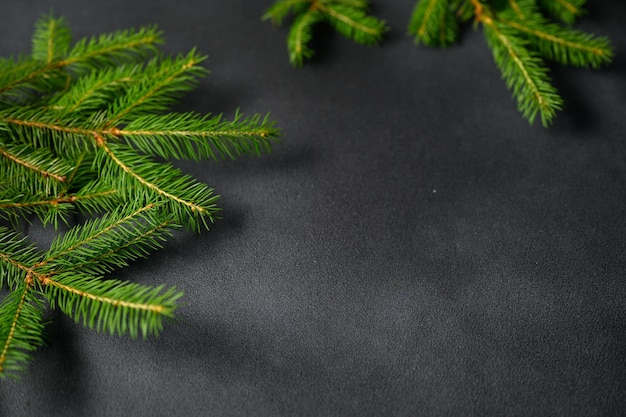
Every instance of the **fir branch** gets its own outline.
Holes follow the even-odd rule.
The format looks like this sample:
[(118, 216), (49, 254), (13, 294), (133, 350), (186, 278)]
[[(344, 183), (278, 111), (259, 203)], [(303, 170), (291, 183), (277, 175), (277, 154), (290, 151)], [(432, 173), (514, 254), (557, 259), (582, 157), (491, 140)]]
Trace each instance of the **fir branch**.
[(57, 197), (51, 197), (47, 194), (38, 194), (30, 195), (11, 188), (0, 188), (0, 217), (13, 223), (21, 219), (28, 221), (34, 214), (44, 225), (51, 224), (57, 229), (60, 220), (69, 225), (66, 218), (77, 211), (91, 214), (114, 210), (123, 202), (117, 196), (116, 190), (98, 185), (98, 189), (103, 187), (102, 191), (91, 191), (88, 185), (75, 194), (61, 194)]
[(10, 76), (5, 80), (0, 79), (0, 96), (16, 88), (28, 88), (40, 91), (49, 91), (57, 87), (57, 83), (51, 83), (58, 78), (54, 76), (59, 70), (68, 68), (75, 72), (80, 73), (88, 72), (106, 66), (116, 66), (126, 63), (140, 62), (147, 57), (156, 53), (156, 46), (162, 42), (161, 33), (154, 27), (146, 27), (137, 31), (131, 30), (119, 31), (89, 39), (82, 39), (70, 50), (65, 58), (42, 64), (38, 60), (17, 62), (13, 68), (9, 68)]
[(77, 157), (93, 151), (98, 147), (94, 139), (94, 134), (99, 133), (105, 134), (104, 127), (107, 121), (105, 111), (91, 113), (88, 117), (75, 113), (65, 114), (46, 107), (40, 108), (30, 108), (14, 107), (0, 112), (0, 129), (9, 140), (18, 143), (30, 144), (38, 149), (49, 149), (58, 154), (68, 157)]
[[(70, 47), (69, 30), (62, 19), (46, 16), (37, 23), (32, 56), (0, 60), (0, 217), (15, 223), (36, 216), (45, 224), (65, 221), (70, 230), (55, 240), (46, 252), (41, 252), (10, 228), (0, 227), (0, 285), (6, 285), (10, 293), (0, 306), (0, 377), (11, 376), (23, 368), (29, 352), (39, 344), (41, 336), (41, 296), (70, 316), (90, 327), (119, 335), (144, 336), (160, 333), (164, 319), (172, 317), (182, 293), (174, 288), (151, 287), (108, 279), (103, 276), (157, 249), (181, 224), (195, 231), (215, 220), (218, 210), (213, 189), (166, 163), (158, 162), (151, 157), (198, 159), (232, 157), (269, 152), (279, 133), (267, 116), (255, 115), (244, 117), (237, 113), (231, 122), (214, 115), (163, 113), (208, 72), (202, 66), (205, 57), (194, 51), (175, 57), (161, 56), (156, 47), (161, 41), (160, 32), (154, 27), (118, 32), (81, 40)], [(77, 213), (96, 217), (76, 226), (69, 226), (68, 217)]]
[(270, 7), (265, 13), (262, 17), (263, 20), (271, 20), (273, 24), (278, 25), (282, 24), (284, 18), (291, 13), (300, 13), (308, 7), (310, 7), (311, 1), (309, 0), (279, 0)]
[(137, 284), (113, 280), (94, 280), (93, 276), (73, 273), (64, 273), (53, 278), (43, 277), (44, 294), (52, 308), (57, 308), (84, 325), (97, 330), (120, 336), (127, 334), (134, 338), (141, 334), (144, 338), (150, 335), (158, 335), (163, 328), (163, 318), (171, 318), (176, 307), (176, 301), (183, 295), (174, 287), (164, 290), (163, 286), (153, 288)]
[(137, 64), (135, 65), (126, 65), (91, 73), (79, 78), (70, 88), (58, 96), (56, 100), (51, 103), (51, 110), (60, 111), (63, 115), (81, 112), (87, 113), (107, 108), (119, 97), (130, 84), (137, 81), (140, 76), (142, 65)]
[[(409, 27), (409, 33), (414, 34), (416, 43), (422, 42), (427, 45), (447, 46), (458, 37), (457, 21), (467, 21), (473, 17), (476, 23), (482, 26), (485, 38), (506, 83), (517, 101), (519, 111), (532, 123), (538, 113), (545, 128), (549, 125), (563, 105), (562, 100), (551, 82), (543, 58), (554, 60), (565, 65), (596, 68), (611, 61), (613, 54), (609, 40), (604, 37), (599, 37), (552, 23), (540, 13), (535, 0), (420, 0), (416, 5)], [(560, 0), (556, 2), (541, 0), (542, 5), (547, 6), (567, 22), (573, 21), (567, 13), (580, 14), (584, 0)]]
[(308, 46), (312, 38), (312, 28), (314, 24), (322, 21), (323, 17), (320, 13), (314, 10), (309, 10), (309, 11), (296, 17), (289, 32), (287, 40), (290, 61), (293, 66), (298, 67), (303, 66), (304, 60), (313, 57), (314, 51)]
[(368, 15), (365, 11), (352, 5), (327, 3), (319, 2), (316, 9), (324, 14), (329, 22), (336, 30), (346, 37), (362, 44), (376, 44), (382, 40), (383, 33), (388, 30), (385, 22)]
[(197, 78), (206, 74), (208, 72), (200, 65), (207, 57), (199, 55), (194, 49), (185, 56), (179, 56), (173, 59), (152, 60), (142, 72), (143, 76), (141, 81), (132, 85), (126, 93), (113, 103), (109, 110), (107, 126), (113, 126), (120, 122), (126, 122), (138, 116), (168, 109), (173, 104), (186, 92), (195, 87)]
[(106, 212), (115, 211), (121, 205), (126, 203), (121, 197), (119, 191), (105, 181), (99, 179), (95, 179), (82, 185), (77, 191), (70, 193), (62, 192), (59, 196), (60, 203), (71, 204), (73, 209), (85, 214), (92, 215)]
[(31, 272), (30, 266), (38, 262), (42, 255), (35, 246), (27, 242), (25, 238), (19, 236), (16, 232), (12, 231), (5, 227), (0, 227), (0, 286), (5, 286), (5, 281), (9, 288), (15, 290), (19, 286), (25, 275)]
[(50, 193), (65, 182), (68, 175), (72, 168), (68, 162), (45, 149), (35, 149), (27, 145), (4, 144), (0, 141), (0, 168), (5, 170), (8, 179), (10, 179), (16, 187), (27, 190), (39, 190)]
[(409, 33), (415, 35), (415, 42), (418, 43), (422, 42), (427, 45), (432, 46), (448, 46), (456, 40), (457, 34), (457, 30), (456, 19), (450, 7), (449, 0), (424, 0), (417, 3), (411, 18), (409, 26)]
[(42, 308), (32, 294), (32, 281), (31, 277), (26, 277), (25, 282), (6, 297), (0, 305), (0, 379), (8, 377), (16, 378), (31, 358), (30, 353), (43, 343), (43, 335)]
[(145, 59), (158, 53), (157, 46), (163, 43), (162, 33), (154, 25), (136, 30), (131, 29), (104, 34), (89, 39), (85, 38), (78, 41), (70, 51), (65, 59), (56, 63), (56, 67), (70, 67), (73, 71), (80, 72), (99, 70), (104, 66), (119, 66), (120, 64), (141, 62)]
[(508, 0), (509, 6), (510, 8), (518, 19), (523, 20), (527, 17), (525, 15), (517, 1), (517, 0)]
[[(474, 18), (474, 7), (472, 4), (471, 0), (451, 0), (450, 7), (459, 22), (468, 22)], [(531, 0), (529, 1), (535, 1)]]
[(48, 64), (30, 57), (19, 56), (17, 59), (5, 58), (0, 60), (0, 108), (18, 103), (23, 103), (27, 102), (33, 98), (33, 94), (49, 92), (58, 89), (67, 80), (66, 76), (59, 68), (52, 64)]
[(570, 25), (574, 23), (577, 18), (585, 14), (584, 6), (587, 0), (538, 0), (539, 4), (549, 13), (555, 18), (560, 20), (564, 23)]
[(72, 38), (70, 30), (63, 18), (54, 18), (51, 14), (39, 20), (35, 26), (35, 31), (33, 37), (33, 48), (32, 56), (35, 60), (39, 60), (44, 62), (50, 64), (65, 57), (70, 47)]
[(55, 198), (51, 199), (44, 195), (27, 195), (13, 189), (8, 188), (6, 189), (0, 189), (0, 218), (7, 220), (13, 224), (17, 224), (20, 219), (28, 221), (32, 215), (37, 216), (44, 225), (52, 224), (57, 228), (59, 219), (64, 219), (70, 212), (71, 208), (71, 204), (66, 204), (66, 198)]
[(613, 54), (611, 45), (606, 37), (599, 37), (573, 29), (557, 25), (549, 22), (538, 13), (526, 14), (523, 21), (508, 20), (504, 14), (502, 23), (524, 34), (534, 48), (547, 58), (558, 62), (564, 65), (570, 65), (580, 67), (590, 67), (597, 68), (612, 61)]
[(278, 25), (282, 23), (286, 16), (291, 13), (295, 16), (287, 37), (287, 45), (291, 64), (296, 67), (302, 66), (305, 59), (313, 57), (313, 51), (309, 45), (312, 38), (312, 29), (315, 24), (326, 21), (342, 35), (358, 43), (370, 45), (380, 42), (388, 28), (385, 22), (368, 14), (368, 2), (364, 0), (277, 0), (263, 15), (263, 20), (271, 20), (273, 24)]
[(100, 145), (101, 150), (97, 155), (96, 162), (102, 175), (108, 178), (116, 178), (112, 182), (115, 189), (124, 194), (125, 199), (137, 198), (137, 188), (145, 190), (144, 199), (154, 199), (164, 202), (177, 219), (189, 229), (199, 231), (201, 225), (208, 229), (208, 222), (213, 222), (218, 211), (216, 204), (218, 197), (213, 195), (213, 190), (204, 184), (196, 181), (189, 176), (182, 175), (180, 171), (168, 164), (161, 164), (116, 144), (107, 143), (103, 140)]
[(169, 231), (177, 227), (171, 216), (152, 203), (138, 208), (130, 207), (124, 207), (75, 227), (53, 241), (43, 261), (39, 262), (34, 268), (39, 272), (52, 275), (67, 271), (75, 271), (93, 274), (102, 274), (110, 272), (115, 268), (127, 266), (128, 262), (146, 256), (152, 251), (161, 248), (161, 242), (172, 235)]
[(547, 74), (547, 70), (540, 59), (528, 50), (523, 43), (504, 27), (491, 20), (485, 20), (484, 33), (487, 41), (493, 52), (494, 58), (504, 78), (508, 88), (512, 90), (518, 102), (518, 107), (524, 116), (532, 123), (537, 113), (540, 113), (542, 124), (547, 127), (555, 115), (557, 110), (561, 109), (562, 101), (553, 87)]
[(166, 115), (153, 115), (136, 118), (116, 133), (125, 139), (135, 148), (147, 154), (165, 158), (188, 159), (198, 160), (205, 159), (234, 158), (238, 156), (249, 154), (258, 154), (271, 151), (272, 140), (276, 137), (277, 133), (274, 123), (269, 120), (269, 115), (262, 118), (259, 114), (252, 117), (245, 117), (237, 113), (232, 121), (223, 120), (221, 115), (213, 117), (194, 113), (186, 113), (178, 114), (174, 113)]

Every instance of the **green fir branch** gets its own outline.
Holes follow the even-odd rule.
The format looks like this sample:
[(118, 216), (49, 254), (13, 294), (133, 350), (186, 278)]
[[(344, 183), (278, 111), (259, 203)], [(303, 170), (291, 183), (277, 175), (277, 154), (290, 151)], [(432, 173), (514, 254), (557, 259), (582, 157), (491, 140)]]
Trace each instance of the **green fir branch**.
[(0, 141), (0, 168), (6, 172), (6, 176), (13, 186), (23, 190), (33, 190), (33, 192), (41, 191), (47, 193), (54, 193), (66, 180), (72, 169), (71, 164), (67, 161), (46, 149), (37, 149), (27, 145), (21, 144), (4, 144)]
[(485, 24), (484, 31), (486, 40), (493, 52), (494, 59), (502, 74), (508, 88), (511, 89), (518, 102), (518, 108), (531, 123), (539, 112), (543, 126), (547, 126), (562, 106), (562, 102), (551, 82), (541, 59), (526, 48), (525, 44), (504, 26), (499, 25), (494, 22)]
[(83, 113), (88, 117), (92, 112), (110, 107), (117, 97), (125, 93), (125, 88), (143, 78), (141, 72), (143, 67), (140, 63), (133, 65), (126, 65), (90, 73), (80, 78), (57, 98), (50, 103), (50, 110), (57, 111), (65, 117), (70, 114)]
[(288, 35), (287, 43), (289, 54), (289, 59), (292, 65), (296, 67), (301, 67), (305, 59), (309, 59), (314, 55), (314, 51), (308, 46), (312, 38), (312, 31), (314, 24), (321, 22), (323, 18), (322, 14), (315, 10), (310, 10), (295, 18)]
[(172, 318), (178, 300), (183, 294), (174, 287), (164, 290), (164, 286), (152, 287), (116, 280), (104, 280), (96, 279), (91, 275), (85, 275), (78, 273), (64, 273), (50, 278), (46, 277), (42, 282), (45, 287), (43, 291), (52, 308), (58, 308), (76, 321), (90, 328), (120, 336), (127, 334), (134, 338), (141, 334), (144, 338), (150, 335), (158, 335), (162, 331), (164, 318)]
[(115, 67), (124, 64), (140, 62), (146, 58), (157, 53), (157, 47), (162, 41), (161, 33), (154, 27), (148, 27), (137, 30), (128, 30), (105, 34), (89, 39), (81, 39), (71, 48), (65, 57), (47, 62), (37, 59), (4, 60), (0, 65), (0, 69), (7, 69), (8, 75), (0, 76), (0, 98), (7, 94), (11, 97), (23, 97), (26, 90), (33, 90), (39, 92), (48, 92), (55, 90), (66, 84), (68, 75), (61, 70), (68, 69), (75, 73), (84, 73), (99, 69), (103, 66)]
[(42, 319), (42, 306), (33, 293), (30, 279), (28, 279), (0, 302), (0, 351), (0, 379), (8, 378), (18, 378), (20, 373), (24, 370), (27, 363), (32, 359), (31, 353), (43, 344), (43, 335), (44, 325)]
[(0, 112), (0, 132), (7, 142), (19, 144), (28, 144), (38, 149), (48, 149), (55, 153), (69, 157), (81, 155), (87, 152), (93, 152), (96, 148), (96, 144), (93, 138), (94, 127), (101, 127), (105, 123), (102, 112), (94, 113), (86, 120), (78, 114), (69, 114), (64, 116), (63, 113), (52, 110), (46, 107), (40, 108), (20, 107), (16, 106)]
[(279, 0), (270, 7), (265, 13), (262, 18), (264, 20), (271, 20), (272, 23), (276, 25), (281, 25), (285, 17), (286, 17), (291, 13), (300, 14), (310, 6), (312, 0)]
[[(46, 194), (27, 194), (20, 190), (8, 187), (4, 188), (0, 187), (0, 218), (7, 220), (15, 225), (19, 220), (29, 221), (35, 215), (44, 226), (50, 224), (57, 228), (60, 221), (69, 226), (68, 218), (77, 211), (90, 214), (100, 213), (117, 209), (124, 201), (120, 199), (117, 191), (96, 181), (84, 187), (77, 194), (60, 194), (56, 197), (51, 197)], [(91, 190), (96, 187), (102, 190)]]
[(361, 44), (375, 44), (381, 41), (384, 33), (387, 29), (386, 23), (367, 14), (365, 10), (354, 6), (338, 3), (333, 3), (325, 4), (321, 1), (316, 8), (325, 15), (328, 22), (340, 33), (347, 38)]
[[(213, 189), (160, 159), (216, 159), (268, 152), (280, 133), (268, 116), (236, 114), (230, 122), (219, 116), (166, 112), (208, 72), (202, 65), (206, 57), (194, 51), (171, 58), (157, 51), (162, 39), (156, 26), (117, 32), (80, 40), (72, 46), (66, 21), (45, 15), (36, 25), (32, 56), (0, 59), (0, 218), (11, 222), (14, 228), (0, 227), (0, 285), (10, 292), (0, 304), (0, 377), (17, 376), (42, 338), (42, 299), (89, 327), (119, 335), (158, 335), (165, 319), (171, 318), (183, 293), (173, 288), (147, 286), (109, 279), (106, 275), (159, 248), (181, 226), (197, 231), (215, 221), (219, 209)], [(35, 217), (44, 224), (64, 222), (70, 230), (55, 239), (46, 252), (38, 249), (18, 233), (18, 222)], [(77, 213), (88, 217), (82, 224), (71, 225)]]
[[(155, 162), (148, 157), (137, 153), (118, 144), (103, 142), (96, 158), (96, 163), (102, 176), (111, 180), (108, 180), (126, 201), (159, 201), (164, 203), (168, 211), (172, 212), (177, 220), (190, 230), (200, 231), (200, 227), (209, 228), (209, 224), (215, 221), (218, 210), (216, 203), (219, 197), (213, 194), (213, 189), (187, 175), (182, 175), (181, 171), (169, 164)], [(136, 191), (142, 189), (142, 194)]]
[[(409, 33), (415, 36), (416, 43), (423, 43), (430, 46), (448, 46), (458, 38), (458, 22), (464, 22), (473, 18), (476, 25), (482, 26), (487, 44), (492, 51), (496, 65), (500, 70), (507, 86), (512, 92), (521, 114), (531, 122), (539, 115), (544, 127), (548, 127), (564, 104), (548, 75), (548, 69), (542, 59), (553, 60), (565, 65), (596, 68), (609, 63), (613, 56), (611, 44), (606, 37), (600, 37), (553, 23), (543, 16), (535, 0), (418, 0), (409, 25)], [(544, 1), (539, 3), (567, 23), (573, 22), (573, 16), (582, 15), (583, 0)]]
[(80, 73), (101, 70), (104, 65), (114, 67), (124, 64), (129, 64), (141, 62), (150, 57), (158, 54), (158, 46), (163, 43), (162, 32), (155, 26), (148, 26), (137, 30), (129, 29), (101, 35), (95, 37), (80, 39), (71, 49), (66, 58), (56, 63), (57, 67), (68, 67), (73, 71)]
[(538, 0), (539, 5), (549, 13), (553, 17), (568, 25), (572, 24), (580, 17), (586, 13), (584, 6), (586, 4), (586, 0)]
[(111, 126), (121, 122), (127, 122), (138, 116), (166, 110), (175, 103), (188, 91), (192, 90), (197, 83), (197, 79), (206, 74), (207, 70), (200, 65), (208, 57), (199, 55), (194, 49), (186, 55), (181, 55), (173, 59), (152, 59), (142, 71), (142, 76), (139, 82), (132, 83), (126, 93), (117, 100), (109, 107), (107, 125)]
[[(3, 287), (6, 285), (15, 292), (16, 288), (21, 284), (29, 271), (31, 266), (37, 263), (43, 254), (32, 244), (28, 242), (26, 238), (11, 230), (3, 226), (0, 226), (0, 286)], [(4, 317), (0, 314), (0, 318)]]
[(191, 112), (187, 113), (160, 115), (152, 115), (139, 117), (129, 123), (118, 132), (131, 146), (147, 154), (164, 158), (189, 159), (195, 160), (204, 159), (211, 159), (234, 158), (242, 155), (259, 154), (271, 151), (272, 142), (278, 133), (274, 123), (270, 121), (269, 116), (262, 117), (258, 115), (246, 118), (238, 112), (232, 121), (223, 120), (222, 116), (202, 115)]
[[(471, 20), (475, 17), (474, 12), (474, 6), (471, 0), (450, 0), (450, 7), (458, 21), (462, 23), (465, 23)], [(513, 1), (519, 1), (517, 0), (510, 0)], [(535, 0), (528, 0), (533, 1)]]
[(33, 98), (50, 91), (59, 90), (66, 82), (67, 76), (60, 68), (42, 61), (36, 60), (29, 56), (20, 56), (16, 58), (6, 58), (0, 59), (0, 109), (17, 104), (23, 104), (33, 100)]
[(387, 23), (368, 14), (369, 5), (366, 0), (278, 0), (263, 15), (263, 20), (271, 20), (273, 24), (280, 25), (289, 14), (293, 14), (294, 18), (287, 37), (287, 45), (291, 64), (296, 67), (302, 66), (305, 59), (310, 59), (314, 53), (310, 46), (313, 35), (313, 27), (324, 20), (342, 35), (358, 43), (368, 45), (377, 44), (382, 40), (384, 33), (388, 31)]
[(72, 39), (71, 32), (64, 18), (55, 18), (51, 15), (42, 17), (36, 24), (32, 42), (32, 55), (33, 59), (41, 61), (50, 64), (65, 57), (70, 48)]
[(88, 221), (82, 225), (75, 226), (63, 235), (56, 238), (52, 243), (44, 259), (37, 266), (36, 270), (49, 275), (72, 271), (101, 275), (110, 272), (114, 269), (128, 266), (130, 261), (145, 257), (152, 251), (160, 249), (164, 241), (171, 236), (171, 230), (178, 227), (170, 214), (162, 210), (157, 205), (149, 204), (141, 207), (123, 207), (105, 214), (99, 218)]
[(501, 16), (502, 23), (517, 31), (529, 41), (533, 48), (537, 50), (548, 59), (556, 61), (562, 64), (580, 67), (590, 67), (597, 68), (610, 62), (613, 57), (612, 47), (607, 37), (600, 37), (570, 28), (551, 23), (538, 13), (526, 13), (523, 20), (517, 22), (514, 17), (507, 19), (507, 13)]
[(423, 0), (417, 3), (411, 18), (409, 25), (409, 33), (414, 35), (416, 44), (422, 42), (429, 46), (447, 46), (451, 44), (456, 40), (458, 28), (454, 14), (450, 6), (450, 0)]

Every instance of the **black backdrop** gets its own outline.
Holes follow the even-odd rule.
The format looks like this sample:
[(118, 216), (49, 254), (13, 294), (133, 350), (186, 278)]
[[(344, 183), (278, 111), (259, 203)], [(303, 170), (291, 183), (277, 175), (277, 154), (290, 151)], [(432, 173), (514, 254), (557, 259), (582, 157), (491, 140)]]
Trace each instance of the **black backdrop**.
[[(4, 416), (392, 416), (605, 416), (626, 414), (626, 60), (626, 2), (593, 1), (580, 27), (612, 38), (618, 55), (613, 66), (597, 71), (554, 67), (551, 73), (567, 104), (550, 130), (528, 124), (517, 112), (479, 32), (466, 29), (461, 43), (446, 50), (416, 47), (404, 33), (414, 0), (374, 1), (376, 15), (385, 18), (393, 28), (382, 47), (362, 47), (321, 28), (316, 34), (317, 58), (300, 70), (290, 68), (285, 50), (286, 28), (275, 29), (259, 18), (271, 1), (160, 0), (52, 1), (2, 2), (1, 55), (28, 51), (33, 23), (44, 11), (66, 16), (77, 37), (156, 22), (165, 31), (167, 52), (185, 52), (194, 46), (209, 54), (211, 74), (178, 108), (233, 115), (238, 106), (244, 113), (270, 112), (283, 129), (284, 139), (271, 156), (219, 163), (179, 163), (185, 171), (214, 186), (222, 196), (223, 219), (209, 232), (198, 235), (179, 234), (165, 249), (117, 274), (147, 284), (172, 283), (185, 291), (184, 305), (159, 339), (139, 340), (119, 339), (84, 329), (58, 313), (50, 313), (48, 346), (40, 349), (20, 382), (0, 382), (0, 413)], [(29, 233), (45, 246), (55, 232), (34, 225)]]

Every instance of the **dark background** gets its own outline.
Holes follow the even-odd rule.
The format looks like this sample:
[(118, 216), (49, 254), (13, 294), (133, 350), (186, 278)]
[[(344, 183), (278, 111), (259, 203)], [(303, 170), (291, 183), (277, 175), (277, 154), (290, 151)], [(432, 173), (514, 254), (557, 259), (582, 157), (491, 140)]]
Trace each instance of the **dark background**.
[[(272, 1), (163, 0), (49, 1), (3, 2), (0, 51), (2, 56), (29, 51), (33, 23), (48, 10), (66, 17), (76, 37), (156, 23), (165, 31), (167, 52), (184, 53), (194, 46), (209, 54), (211, 74), (179, 107), (232, 116), (238, 106), (244, 113), (271, 113), (283, 130), (283, 139), (271, 156), (219, 163), (179, 163), (186, 172), (215, 187), (222, 196), (223, 219), (209, 232), (198, 235), (181, 234), (163, 250), (116, 275), (147, 284), (172, 283), (187, 293), (175, 323), (168, 324), (160, 338), (144, 340), (119, 339), (85, 329), (58, 313), (51, 312), (47, 346), (40, 349), (20, 382), (0, 382), (1, 416), (561, 416), (625, 416), (626, 412), (626, 2), (591, 1), (580, 28), (611, 37), (617, 51), (614, 65), (598, 71), (554, 67), (551, 72), (567, 106), (549, 131), (522, 119), (479, 32), (466, 27), (460, 43), (446, 50), (415, 47), (405, 31), (415, 0), (374, 1), (374, 13), (393, 27), (382, 47), (359, 46), (322, 27), (316, 34), (317, 58), (298, 71), (289, 65), (285, 44), (287, 27), (275, 28), (259, 18)], [(55, 232), (33, 225), (29, 233), (45, 246)]]

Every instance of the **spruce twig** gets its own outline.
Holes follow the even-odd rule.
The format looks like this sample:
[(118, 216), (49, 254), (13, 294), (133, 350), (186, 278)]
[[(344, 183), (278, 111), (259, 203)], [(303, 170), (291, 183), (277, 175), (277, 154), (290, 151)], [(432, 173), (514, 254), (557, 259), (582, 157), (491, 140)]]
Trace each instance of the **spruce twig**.
[(158, 51), (162, 36), (156, 27), (121, 31), (80, 40), (72, 46), (70, 31), (64, 19), (46, 15), (36, 23), (31, 56), (0, 59), (0, 217), (15, 224), (21, 219), (39, 218), (44, 224), (66, 222), (74, 212), (96, 217), (56, 238), (47, 252), (39, 250), (15, 229), (0, 226), (0, 284), (10, 292), (0, 304), (0, 377), (17, 377), (42, 339), (43, 329), (42, 317), (46, 304), (97, 330), (119, 335), (146, 336), (160, 333), (165, 318), (172, 317), (182, 293), (175, 288), (143, 286), (111, 278), (107, 275), (158, 248), (179, 227), (200, 231), (216, 219), (218, 196), (208, 187), (161, 159), (221, 159), (269, 152), (279, 133), (268, 116), (236, 114), (231, 121), (217, 115), (193, 113), (167, 113), (168, 108), (196, 85), (198, 78), (208, 73), (202, 65), (206, 57), (194, 51), (171, 58)]
[(269, 8), (263, 16), (263, 20), (271, 20), (274, 25), (281, 25), (286, 16), (292, 13), (295, 17), (287, 38), (287, 43), (290, 61), (294, 67), (301, 67), (306, 59), (312, 58), (314, 52), (309, 45), (312, 38), (312, 31), (315, 24), (325, 21), (342, 35), (361, 44), (371, 45), (380, 42), (384, 34), (388, 29), (386, 23), (368, 14), (369, 6), (367, 0), (278, 0)]
[[(512, 92), (524, 117), (532, 123), (536, 116), (540, 116), (542, 124), (546, 127), (552, 122), (556, 114), (563, 106), (563, 102), (556, 89), (551, 82), (544, 59), (552, 60), (565, 65), (596, 68), (611, 61), (613, 54), (608, 38), (595, 36), (572, 28), (575, 18), (584, 14), (584, 0), (507, 0), (502, 2), (482, 0), (420, 0), (415, 7), (408, 32), (415, 36), (415, 41), (430, 46), (450, 46), (458, 37), (458, 23), (472, 19), (482, 26), (484, 35), (507, 86)], [(565, 24), (563, 25), (552, 22), (542, 14), (542, 9)]]

